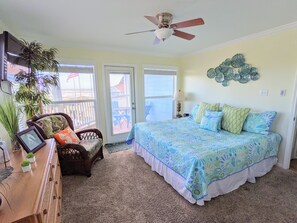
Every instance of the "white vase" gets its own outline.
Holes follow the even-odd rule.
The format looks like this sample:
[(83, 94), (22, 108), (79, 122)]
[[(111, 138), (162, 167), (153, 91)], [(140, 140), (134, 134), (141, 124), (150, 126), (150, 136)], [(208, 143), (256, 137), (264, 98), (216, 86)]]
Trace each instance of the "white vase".
[(25, 166), (23, 167), (22, 165), (22, 168), (23, 172), (27, 172), (31, 171), (31, 164), (27, 165), (29, 166)]
[(35, 156), (31, 158), (27, 158), (30, 163), (34, 163), (36, 160)]

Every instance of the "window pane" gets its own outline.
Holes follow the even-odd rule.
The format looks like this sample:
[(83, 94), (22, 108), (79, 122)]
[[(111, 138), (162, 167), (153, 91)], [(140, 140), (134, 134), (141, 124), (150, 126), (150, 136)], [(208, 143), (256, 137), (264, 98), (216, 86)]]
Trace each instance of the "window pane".
[(172, 119), (173, 115), (173, 99), (171, 98), (156, 98), (152, 99), (145, 99), (145, 117), (146, 121), (159, 121), (168, 120)]
[(146, 75), (148, 74), (144, 75), (145, 83), (145, 97), (164, 96), (169, 96), (173, 95), (174, 91), (174, 85), (175, 75)]
[(59, 73), (59, 87), (53, 88), (52, 95), (52, 100), (55, 101), (76, 100), (81, 100), (94, 99), (94, 91), (93, 74), (91, 73)]
[(132, 127), (131, 105), (130, 86), (130, 75), (128, 74), (124, 74), (110, 73), (109, 77), (110, 79), (111, 104), (112, 116), (112, 133), (115, 134), (126, 133), (130, 131)]
[[(71, 118), (73, 122), (74, 127), (77, 131), (88, 128), (96, 128), (96, 118), (95, 111), (96, 103), (95, 99), (94, 82), (94, 74), (85, 72), (81, 73), (65, 72), (59, 72), (58, 76), (59, 84), (57, 87), (52, 88), (50, 96), (52, 103), (44, 107), (44, 113), (49, 113), (62, 112), (68, 114)], [(78, 68), (81, 66), (77, 66)]]

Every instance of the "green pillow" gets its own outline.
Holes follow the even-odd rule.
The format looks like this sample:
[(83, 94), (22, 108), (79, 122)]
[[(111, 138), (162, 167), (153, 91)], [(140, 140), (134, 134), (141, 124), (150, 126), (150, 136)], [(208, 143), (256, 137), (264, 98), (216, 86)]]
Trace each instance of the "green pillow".
[(223, 114), (224, 113), (222, 121), (222, 127), (223, 129), (232, 133), (239, 134), (241, 133), (244, 122), (250, 111), (250, 108), (238, 108), (227, 105), (223, 105), (222, 110)]
[(45, 117), (40, 119), (35, 123), (38, 124), (45, 134), (47, 138), (53, 138), (53, 134), (52, 123), (49, 117)]
[(201, 122), (202, 117), (205, 113), (206, 110), (217, 111), (218, 111), (219, 107), (219, 103), (211, 104), (207, 104), (209, 103), (202, 102), (199, 107), (198, 111), (194, 120), (199, 123)]

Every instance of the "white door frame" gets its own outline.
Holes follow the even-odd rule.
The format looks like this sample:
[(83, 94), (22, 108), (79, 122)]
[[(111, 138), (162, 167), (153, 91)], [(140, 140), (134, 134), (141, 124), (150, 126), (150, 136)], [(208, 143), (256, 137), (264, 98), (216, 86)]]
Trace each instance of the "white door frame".
[(104, 76), (105, 95), (106, 109), (105, 107), (106, 115), (106, 127), (107, 143), (112, 143), (116, 142), (125, 141), (128, 134), (129, 133), (122, 133), (113, 135), (112, 132), (112, 123), (111, 110), (112, 112), (111, 104), (110, 83), (109, 75), (109, 71), (122, 71), (126, 69), (130, 75), (131, 99), (131, 103), (132, 111), (131, 115), (132, 127), (136, 120), (136, 110), (135, 89), (135, 72), (136, 68), (135, 66), (127, 65), (126, 65), (103, 64)]
[(288, 169), (290, 166), (290, 162), (292, 158), (296, 158), (297, 154), (296, 155), (297, 152), (294, 147), (295, 147), (296, 136), (297, 132), (296, 130), (297, 126), (297, 79), (297, 70), (295, 73), (295, 78), (293, 90), (293, 96), (291, 104), (290, 120), (289, 120), (287, 136), (288, 136), (285, 148), (284, 159), (283, 168)]

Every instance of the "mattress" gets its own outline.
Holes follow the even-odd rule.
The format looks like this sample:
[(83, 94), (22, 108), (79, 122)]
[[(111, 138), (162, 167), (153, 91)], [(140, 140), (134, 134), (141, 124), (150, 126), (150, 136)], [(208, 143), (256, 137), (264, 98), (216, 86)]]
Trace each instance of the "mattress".
[[(206, 130), (200, 128), (198, 124), (188, 117), (184, 118), (160, 122), (156, 122), (138, 123), (133, 126), (128, 138), (128, 142), (134, 142), (134, 149), (137, 144), (139, 154), (139, 149), (159, 163), (165, 168), (171, 171), (174, 175), (180, 179), (184, 189), (191, 197), (191, 203), (194, 199), (198, 203), (205, 198), (214, 197), (209, 195), (209, 186), (214, 184), (214, 182), (221, 181), (227, 178), (243, 172), (251, 170), (253, 166), (269, 162), (270, 166), (266, 168), (264, 172), (268, 172), (276, 162), (278, 150), (281, 140), (281, 136), (276, 133), (272, 133), (265, 135), (246, 132), (239, 134), (233, 134), (226, 131), (214, 132)], [(255, 173), (255, 176), (251, 173), (250, 178), (260, 175)]]

